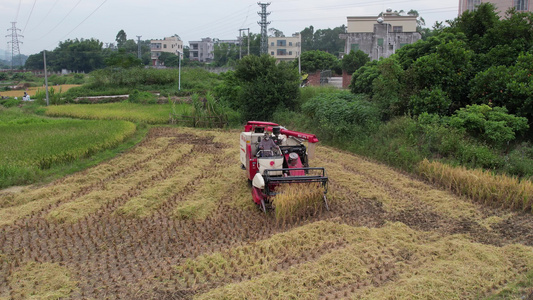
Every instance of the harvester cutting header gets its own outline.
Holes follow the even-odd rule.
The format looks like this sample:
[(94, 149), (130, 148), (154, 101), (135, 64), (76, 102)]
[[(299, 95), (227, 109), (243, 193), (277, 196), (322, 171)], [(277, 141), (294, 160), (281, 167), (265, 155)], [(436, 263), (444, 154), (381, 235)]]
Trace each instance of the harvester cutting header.
[[(313, 134), (303, 133), (289, 130), (275, 123), (256, 121), (248, 121), (240, 135), (240, 154), (241, 168), (246, 171), (247, 177), (252, 186), (252, 194), (253, 200), (264, 211), (271, 206), (273, 199), (282, 184), (299, 184), (306, 183), (320, 185), (323, 189), (322, 197), (327, 210), (328, 208), (326, 195), (328, 179), (324, 168), (309, 167), (309, 159), (313, 159), (318, 141), (317, 137)], [(303, 144), (307, 140), (308, 148)]]

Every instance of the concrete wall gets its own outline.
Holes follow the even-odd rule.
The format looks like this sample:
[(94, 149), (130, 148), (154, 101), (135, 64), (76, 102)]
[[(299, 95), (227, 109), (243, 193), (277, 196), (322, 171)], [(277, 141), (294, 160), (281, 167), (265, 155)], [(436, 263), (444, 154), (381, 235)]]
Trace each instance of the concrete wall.
[(375, 23), (374, 26), (373, 32), (369, 33), (362, 32), (339, 34), (340, 39), (345, 39), (345, 53), (348, 54), (352, 49), (357, 50), (361, 50), (370, 56), (373, 61), (382, 57), (388, 57), (396, 52), (396, 50), (407, 44), (411, 44), (417, 41), (422, 37), (418, 32), (392, 32), (392, 25), (383, 23), (379, 24)]
[[(506, 12), (510, 7), (514, 7), (515, 3), (515, 0), (482, 0), (478, 1), (472, 0), (459, 0), (459, 8), (458, 15), (460, 15), (469, 8), (469, 3), (478, 3), (476, 2), (485, 3), (491, 3), (495, 5), (500, 17), (504, 17)], [(526, 0), (528, 11), (532, 12), (533, 10), (532, 6), (533, 4), (533, 0)]]
[[(370, 16), (372, 17), (347, 17), (347, 33), (372, 33), (374, 30), (374, 26), (377, 22), (378, 17)], [(382, 18), (384, 22), (391, 25), (392, 27), (397, 26), (402, 26), (404, 32), (416, 32), (416, 16), (396, 16), (384, 15)]]

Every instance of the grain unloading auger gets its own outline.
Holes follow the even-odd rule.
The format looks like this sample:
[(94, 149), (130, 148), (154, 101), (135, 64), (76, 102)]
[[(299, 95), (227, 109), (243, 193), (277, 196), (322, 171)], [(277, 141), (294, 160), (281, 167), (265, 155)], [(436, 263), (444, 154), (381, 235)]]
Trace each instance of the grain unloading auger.
[[(328, 179), (325, 168), (309, 167), (309, 158), (313, 158), (318, 140), (314, 134), (309, 134), (288, 130), (277, 124), (269, 122), (253, 121), (248, 121), (244, 130), (240, 135), (240, 152), (241, 168), (246, 171), (248, 180), (252, 187), (253, 200), (265, 213), (267, 207), (271, 205), (272, 199), (276, 194), (276, 190), (283, 184), (315, 183), (323, 188), (323, 199), (325, 207), (329, 210), (326, 195), (327, 191)], [(304, 146), (304, 141), (308, 141), (308, 147)]]

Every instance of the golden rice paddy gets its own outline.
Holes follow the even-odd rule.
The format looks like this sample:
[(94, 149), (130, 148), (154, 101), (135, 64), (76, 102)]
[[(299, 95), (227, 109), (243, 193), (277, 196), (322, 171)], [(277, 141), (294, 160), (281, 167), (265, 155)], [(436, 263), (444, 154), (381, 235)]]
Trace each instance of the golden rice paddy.
[[(16, 90), (4, 91), (0, 92), (0, 95), (6, 97), (19, 97), (20, 100), (24, 95), (24, 92), (28, 92), (26, 93), (31, 97), (35, 96), (38, 91), (45, 91), (45, 87), (41, 87), (29, 87), (22, 90)], [(70, 88), (79, 86), (81, 85), (67, 84), (63, 84), (65, 85), (60, 85), (48, 86), (50, 87), (48, 88), (53, 87), (56, 92), (56, 93), (60, 91), (63, 93), (69, 90)]]
[(325, 167), (330, 178), (328, 192), (330, 211), (323, 209), (322, 188), (288, 185), (274, 201), (275, 210), (265, 214), (252, 202), (251, 193), (239, 164), (238, 131), (213, 131), (166, 127), (153, 129), (138, 146), (109, 161), (44, 186), (17, 187), (0, 191), (0, 299), (193, 299), (478, 299), (498, 295), (505, 291), (510, 298), (528, 297), (533, 289), (533, 223), (530, 213), (499, 208), (455, 194), (390, 168), (332, 148), (318, 146), (316, 159), (310, 165)]

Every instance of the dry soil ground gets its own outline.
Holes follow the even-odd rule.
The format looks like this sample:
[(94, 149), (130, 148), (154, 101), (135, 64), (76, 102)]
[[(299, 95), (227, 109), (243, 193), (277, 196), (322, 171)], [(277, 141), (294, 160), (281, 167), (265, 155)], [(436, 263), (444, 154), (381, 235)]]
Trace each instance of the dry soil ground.
[[(238, 131), (208, 131), (174, 128), (153, 128), (143, 142), (129, 152), (92, 168), (41, 187), (11, 188), (0, 192), (0, 299), (37, 297), (108, 298), (140, 299), (225, 298), (333, 299), (337, 298), (396, 299), (477, 299), (496, 294), (524, 278), (533, 268), (533, 222), (530, 214), (484, 207), (389, 168), (354, 155), (326, 147), (319, 147), (312, 166), (325, 166), (330, 179), (329, 190), (330, 210), (283, 224), (277, 223), (272, 215), (265, 215), (252, 203), (250, 191), (238, 161)], [(525, 287), (521, 292), (526, 297), (530, 291)]]

